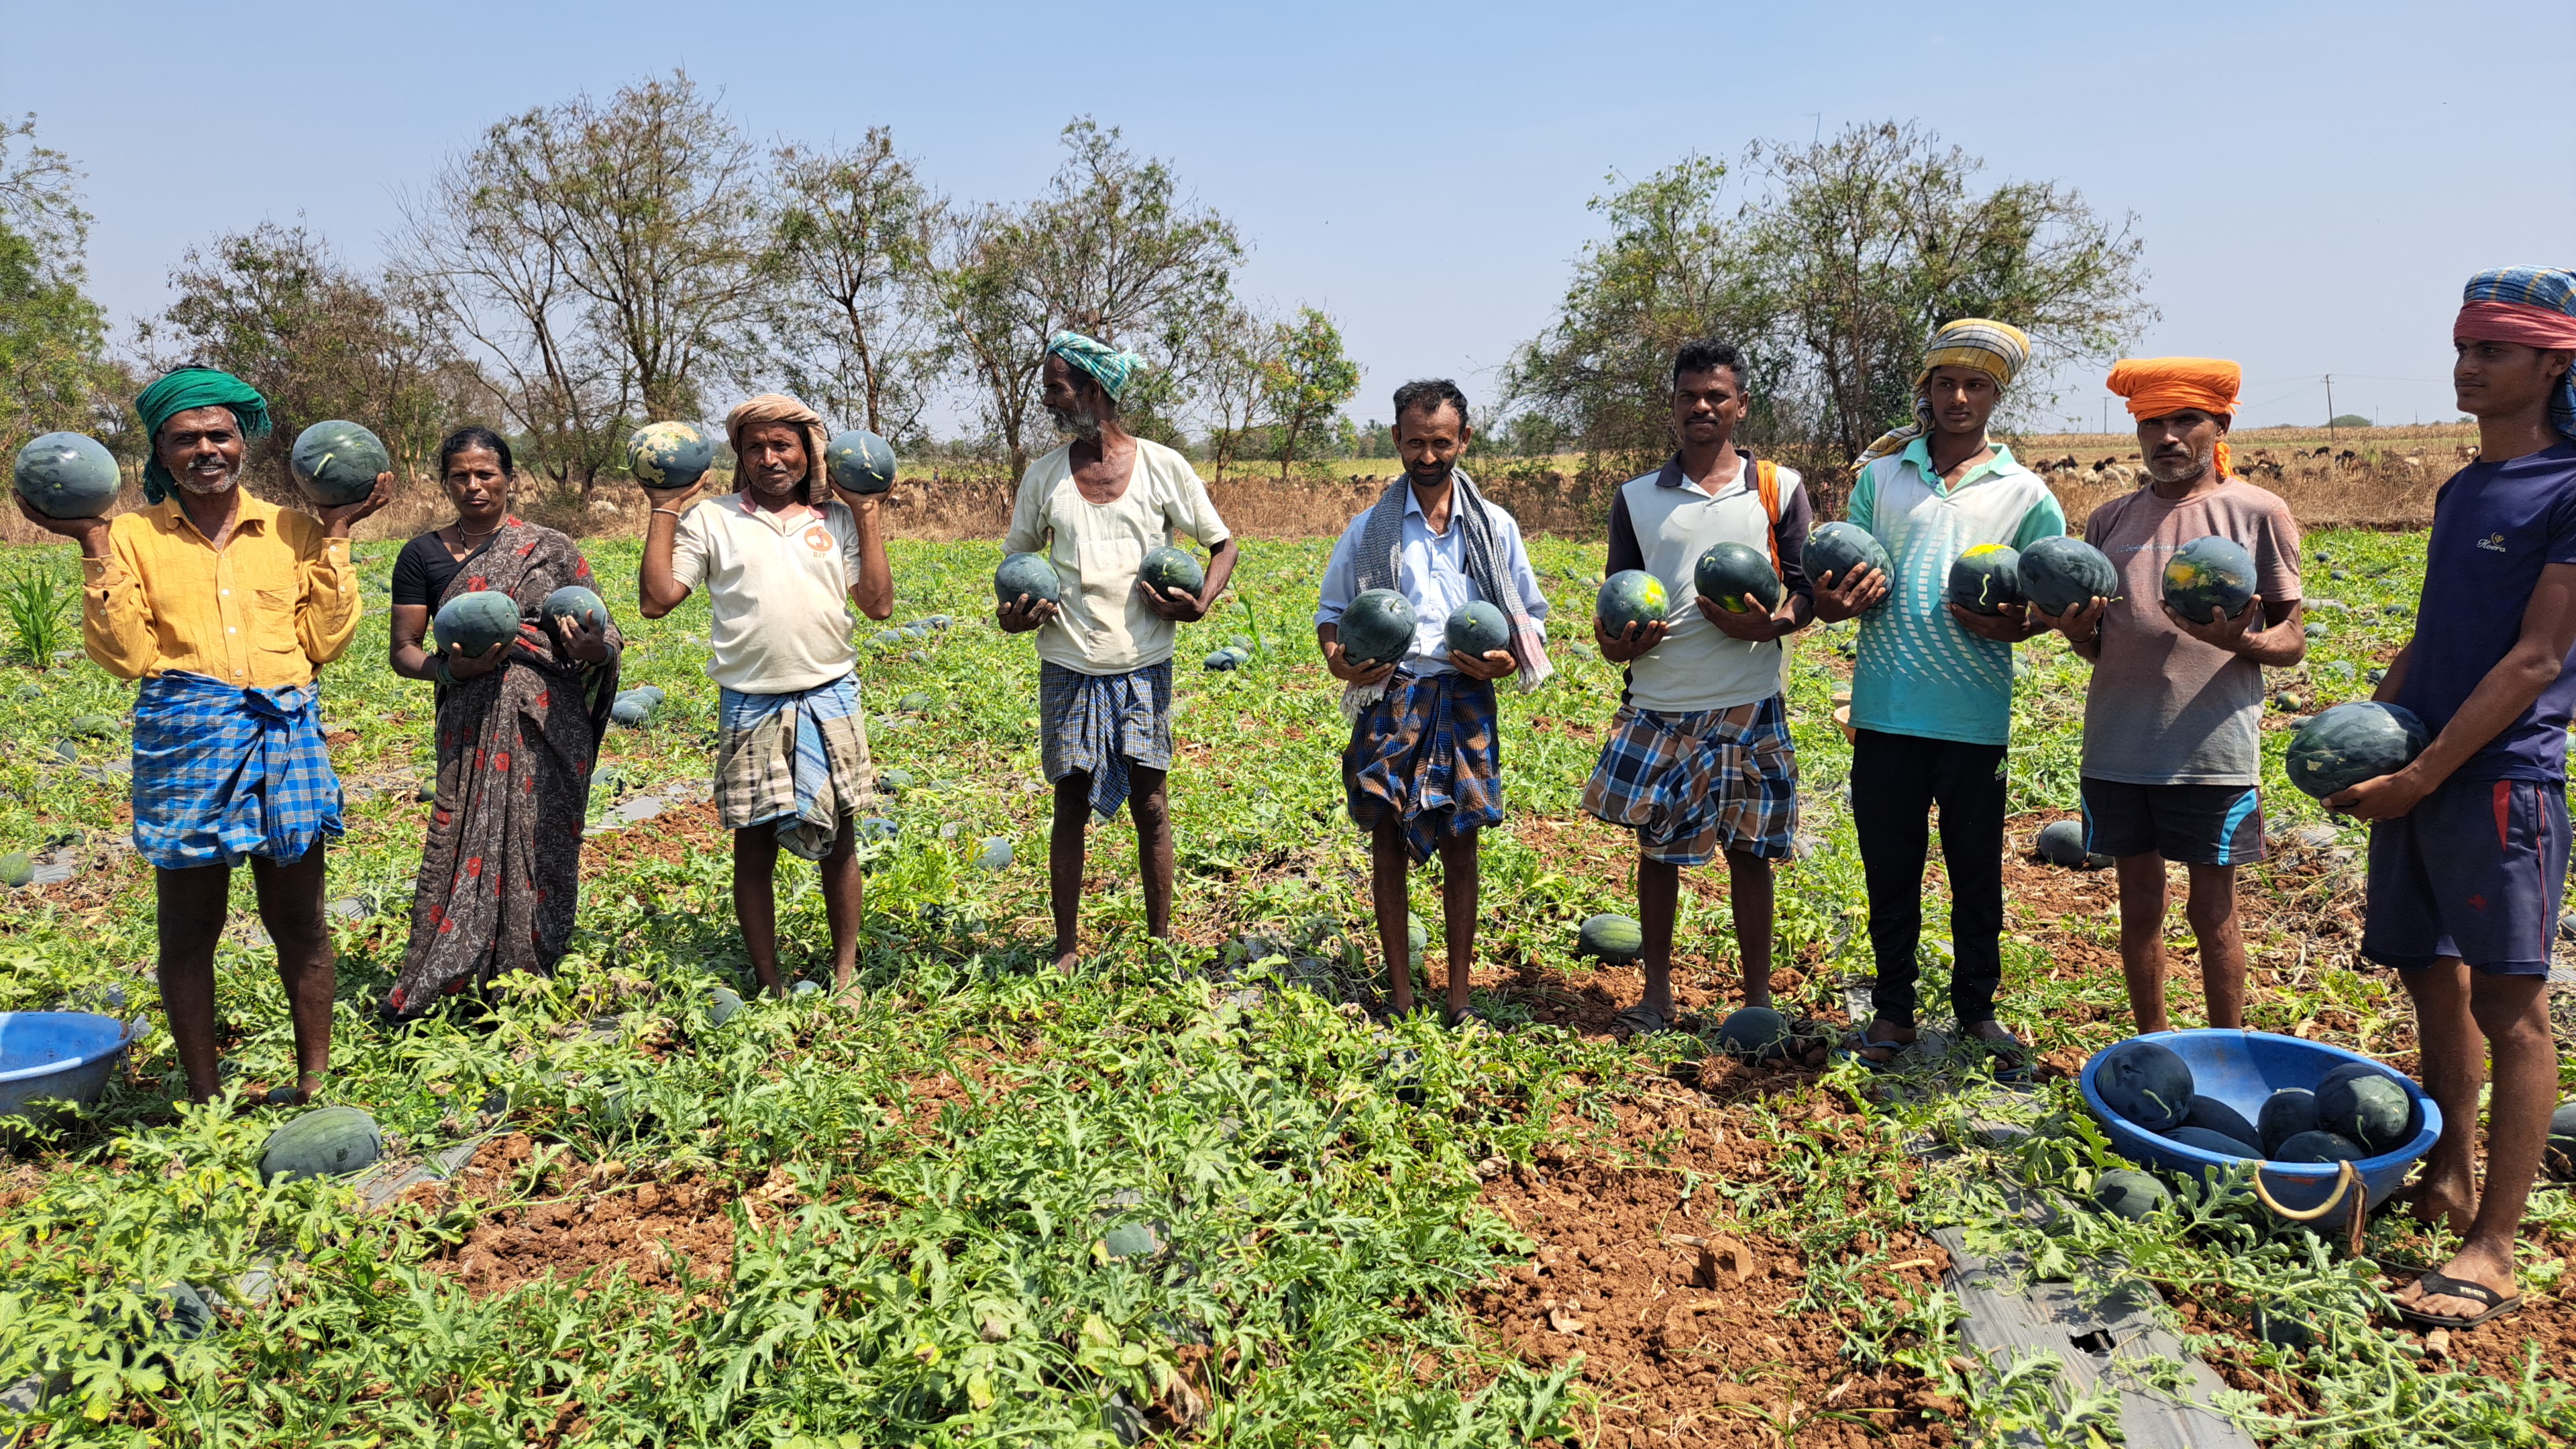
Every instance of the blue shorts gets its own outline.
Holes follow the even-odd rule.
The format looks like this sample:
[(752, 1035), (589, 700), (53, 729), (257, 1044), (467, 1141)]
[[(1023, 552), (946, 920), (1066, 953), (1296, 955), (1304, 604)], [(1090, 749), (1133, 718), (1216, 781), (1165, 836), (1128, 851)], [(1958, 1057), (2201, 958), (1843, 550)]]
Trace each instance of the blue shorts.
[(2114, 857), (2156, 854), (2169, 862), (2232, 867), (2265, 859), (2264, 826), (2257, 787), (2250, 785), (2142, 784), (2083, 777), (2080, 786), (2087, 852)]
[(2458, 958), (2479, 972), (2533, 977), (2547, 974), (2569, 859), (2569, 819), (2563, 786), (2530, 781), (2449, 780), (2405, 816), (2373, 825), (2362, 955), (2374, 963), (2405, 969), (2425, 968), (2444, 958)]

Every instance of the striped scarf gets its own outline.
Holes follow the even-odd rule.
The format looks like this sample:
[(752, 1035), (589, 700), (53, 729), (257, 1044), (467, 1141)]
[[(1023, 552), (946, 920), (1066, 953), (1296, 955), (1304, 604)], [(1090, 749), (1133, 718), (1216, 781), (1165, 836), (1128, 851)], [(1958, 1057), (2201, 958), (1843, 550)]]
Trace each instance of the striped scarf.
[(1882, 435), (1864, 449), (1854, 463), (1855, 471), (1879, 458), (1901, 452), (1910, 442), (1931, 432), (1932, 420), (1927, 387), (1932, 371), (1945, 366), (1970, 368), (1990, 375), (1999, 391), (2008, 388), (2017, 374), (2029, 361), (2031, 349), (2027, 334), (2012, 325), (1981, 318), (1963, 318), (1944, 325), (1933, 335), (1916, 375), (1916, 393), (1913, 421)]
[[(1460, 528), (1466, 571), (1482, 597), (1502, 610), (1510, 624), (1520, 690), (1535, 691), (1554, 672), (1545, 652), (1544, 635), (1519, 594), (1508, 559), (1501, 558), (1490, 507), (1464, 470), (1453, 471), (1452, 527)], [(1401, 476), (1389, 486), (1367, 516), (1358, 550), (1355, 593), (1382, 588), (1400, 590), (1403, 574), (1402, 539), (1410, 479)], [(1354, 721), (1385, 694), (1386, 680), (1373, 686), (1347, 685), (1342, 698), (1343, 713)]]

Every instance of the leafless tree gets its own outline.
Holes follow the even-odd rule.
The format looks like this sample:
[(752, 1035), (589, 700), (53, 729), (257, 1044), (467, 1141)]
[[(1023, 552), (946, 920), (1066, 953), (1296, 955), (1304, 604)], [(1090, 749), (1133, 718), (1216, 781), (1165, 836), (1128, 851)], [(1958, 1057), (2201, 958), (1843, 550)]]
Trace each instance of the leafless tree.
[(777, 282), (763, 308), (768, 364), (797, 393), (833, 414), (899, 443), (915, 438), (939, 377), (949, 369), (952, 344), (943, 336), (930, 270), (946, 203), (921, 181), (912, 163), (895, 152), (889, 131), (879, 126), (855, 147), (824, 153), (786, 144), (772, 153), (776, 204), (772, 230)]

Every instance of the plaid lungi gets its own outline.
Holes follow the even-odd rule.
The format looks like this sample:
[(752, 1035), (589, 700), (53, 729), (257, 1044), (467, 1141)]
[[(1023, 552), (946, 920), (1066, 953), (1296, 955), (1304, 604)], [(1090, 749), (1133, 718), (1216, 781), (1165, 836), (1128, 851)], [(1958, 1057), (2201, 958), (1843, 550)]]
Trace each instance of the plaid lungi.
[(1089, 775), (1091, 809), (1103, 819), (1113, 816), (1130, 795), (1130, 766), (1168, 771), (1171, 760), (1172, 665), (1167, 661), (1118, 674), (1088, 675), (1045, 660), (1041, 669), (1041, 732), (1043, 771), (1050, 784), (1076, 773)]
[(780, 845), (801, 858), (818, 861), (833, 847), (842, 821), (855, 816), (873, 801), (873, 777), (860, 698), (853, 674), (797, 693), (753, 694), (721, 689), (714, 790), (722, 826), (737, 830), (775, 821)]
[(274, 691), (240, 687), (201, 675), (171, 671), (144, 680), (136, 703), (132, 783), (135, 847), (152, 866), (170, 870), (236, 865), (250, 855), (290, 863), (301, 859), (321, 837), (342, 835), (341, 791), (318, 720), (318, 683)]
[(1730, 724), (1728, 715), (1745, 716), (1747, 709), (1664, 712), (1624, 705), (1613, 720), (1612, 733), (1585, 788), (1583, 808), (1605, 822), (1636, 829), (1645, 858), (1676, 865), (1706, 865), (1721, 849), (1776, 860), (1791, 858), (1798, 815), (1794, 753), (1781, 696), (1775, 695), (1749, 708), (1750, 719)]
[(1390, 814), (1401, 823), (1411, 860), (1418, 864), (1430, 859), (1441, 837), (1499, 824), (1503, 814), (1496, 694), (1493, 684), (1452, 671), (1424, 676), (1399, 671), (1357, 719), (1342, 761), (1349, 813), (1363, 831), (1373, 831)]

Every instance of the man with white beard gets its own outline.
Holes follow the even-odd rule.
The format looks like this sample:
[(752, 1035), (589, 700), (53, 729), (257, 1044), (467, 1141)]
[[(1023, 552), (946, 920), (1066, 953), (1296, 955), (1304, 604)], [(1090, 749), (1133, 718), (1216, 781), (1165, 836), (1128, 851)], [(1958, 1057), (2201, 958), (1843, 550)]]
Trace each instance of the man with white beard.
[[(1032, 461), (1022, 481), (1004, 547), (1012, 553), (1044, 551), (1059, 579), (1061, 604), (1022, 596), (999, 604), (998, 623), (1009, 633), (1035, 632), (1041, 667), (1040, 710), (1044, 775), (1056, 787), (1049, 870), (1057, 969), (1070, 972), (1076, 964), (1088, 816), (1112, 817), (1123, 802), (1135, 821), (1148, 936), (1168, 937), (1176, 865), (1166, 785), (1171, 756), (1171, 665), (1177, 625), (1203, 619), (1226, 585), (1240, 552), (1192, 466), (1176, 451), (1123, 429), (1117, 405), (1143, 359), (1069, 330), (1052, 336), (1043, 363), (1041, 400), (1068, 444)], [(1211, 550), (1198, 594), (1158, 590), (1138, 572), (1147, 553), (1170, 544), (1177, 532)]]
[(270, 430), (266, 400), (241, 380), (215, 369), (185, 366), (153, 383), (135, 402), (153, 449), (142, 480), (149, 507), (113, 519), (51, 519), (20, 503), (23, 517), (81, 546), (86, 652), (117, 678), (142, 681), (135, 706), (132, 787), (134, 845), (156, 871), (159, 991), (192, 1098), (205, 1102), (218, 1088), (213, 955), (227, 918), (232, 867), (250, 861), (262, 923), (274, 944), (296, 1045), (295, 1080), (270, 1092), (272, 1101), (309, 1101), (327, 1073), (336, 963), (324, 914), (325, 839), (342, 834), (341, 793), (320, 728), (317, 671), (346, 650), (362, 612), (348, 541), (351, 525), (391, 502), (392, 474), (381, 474), (368, 498), (306, 514), (260, 500), (238, 486), (248, 440)]
[[(2246, 957), (2235, 905), (2235, 870), (2266, 857), (2259, 792), (2263, 668), (2295, 666), (2304, 655), (2298, 527), (2282, 499), (2232, 474), (2225, 439), (2237, 402), (2241, 370), (2229, 360), (2178, 357), (2121, 360), (2107, 379), (2111, 390), (2128, 400), (2150, 482), (2095, 509), (2082, 536), (2109, 558), (2120, 578), (2120, 598), (2091, 600), (2054, 619), (2032, 604), (2032, 618), (2059, 630), (2095, 668), (2089, 691), (2080, 776), (2087, 851), (2115, 858), (2120, 897), (2122, 960), (2134, 1018), (2141, 1034), (2170, 1030), (2164, 992), (2167, 861), (2185, 863), (2189, 881), (2186, 914), (2196, 936), (2209, 1027), (2244, 1027)], [(2196, 623), (2163, 602), (2162, 571), (2177, 548), (2212, 534), (2241, 544), (2254, 560), (2258, 592), (2238, 615)]]

